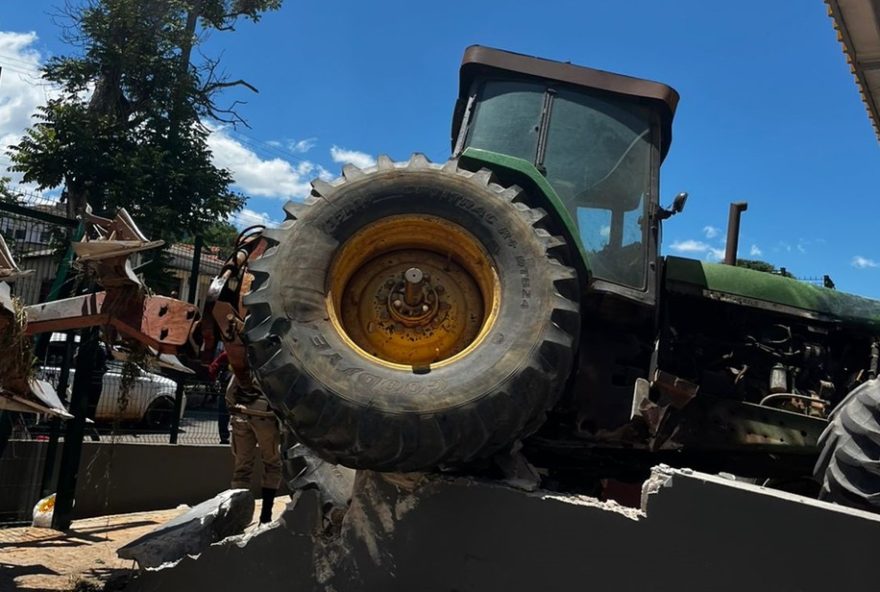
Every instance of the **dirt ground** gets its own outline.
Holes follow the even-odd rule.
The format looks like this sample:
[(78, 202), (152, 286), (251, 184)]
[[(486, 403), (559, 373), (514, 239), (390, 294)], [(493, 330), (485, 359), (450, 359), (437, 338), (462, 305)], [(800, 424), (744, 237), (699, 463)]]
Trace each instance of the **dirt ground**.
[[(74, 521), (70, 530), (66, 532), (31, 527), (0, 529), (0, 592), (22, 591), (89, 590), (100, 590), (108, 580), (122, 576), (137, 568), (135, 562), (117, 558), (115, 550), (186, 510), (182, 508), (152, 512), (144, 512), (92, 518)], [(279, 516), (290, 497), (276, 499), (273, 511), (274, 516)], [(262, 505), (257, 500), (254, 520), (255, 524)]]

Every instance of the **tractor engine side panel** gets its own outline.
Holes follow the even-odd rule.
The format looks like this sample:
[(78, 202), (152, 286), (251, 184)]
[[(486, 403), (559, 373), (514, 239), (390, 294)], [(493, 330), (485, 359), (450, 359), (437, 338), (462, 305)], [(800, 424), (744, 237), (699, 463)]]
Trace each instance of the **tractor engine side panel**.
[(663, 311), (657, 361), (657, 366), (664, 371), (698, 385), (699, 393), (730, 400), (753, 403), (824, 418), (851, 389), (871, 375), (873, 336), (864, 331), (839, 324), (829, 323), (697, 296), (670, 294)]

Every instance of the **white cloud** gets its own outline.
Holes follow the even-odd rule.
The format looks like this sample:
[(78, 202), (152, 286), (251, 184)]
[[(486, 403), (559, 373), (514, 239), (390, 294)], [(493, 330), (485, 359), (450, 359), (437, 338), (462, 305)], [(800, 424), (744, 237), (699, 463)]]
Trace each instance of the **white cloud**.
[(335, 179), (339, 175), (335, 175), (320, 165), (316, 165), (316, 170), (317, 177), (323, 180), (328, 181)]
[(678, 241), (673, 242), (670, 248), (674, 251), (682, 253), (705, 253), (712, 247), (704, 242), (688, 239), (690, 240)]
[(705, 236), (705, 238), (710, 239), (716, 238), (720, 234), (720, 230), (716, 227), (708, 225), (703, 228), (703, 232)]
[(750, 248), (749, 254), (754, 257), (758, 257), (763, 255), (762, 250), (756, 244), (752, 244)]
[(313, 176), (322, 174), (323, 168), (308, 161), (301, 161), (295, 165), (281, 158), (263, 159), (252, 150), (229, 136), (223, 128), (213, 128), (208, 140), (215, 165), (231, 171), (236, 186), (249, 195), (287, 199), (307, 196), (310, 189), (309, 181)]
[(288, 142), (287, 147), (290, 150), (297, 153), (305, 153), (311, 150), (315, 146), (317, 142), (317, 138), (309, 138), (297, 141), (292, 141)]
[(376, 165), (375, 159), (367, 153), (346, 149), (333, 145), (330, 150), (331, 157), (334, 162), (342, 164), (352, 164), (357, 167), (362, 168), (366, 168)]
[(710, 248), (707, 253), (707, 259), (715, 261), (719, 261), (724, 259), (725, 253), (725, 248)]
[(230, 222), (240, 229), (247, 227), (256, 225), (273, 226), (277, 226), (278, 222), (271, 218), (267, 212), (258, 212), (244, 207), (244, 209), (234, 214), (230, 218)]
[(864, 256), (854, 256), (851, 261), (851, 265), (856, 268), (861, 269), (874, 268), (878, 267), (878, 263), (875, 260), (863, 257)]
[(6, 164), (8, 160), (5, 149), (21, 140), (24, 130), (34, 123), (32, 116), (36, 113), (37, 108), (45, 103), (50, 96), (56, 92), (50, 85), (41, 78), (40, 68), (42, 60), (41, 55), (32, 47), (38, 38), (35, 32), (24, 33), (4, 31), (0, 33), (0, 53), (3, 57), (2, 81), (0, 81), (0, 163)]
[(610, 237), (610, 226), (608, 225), (603, 225), (600, 229), (599, 233), (600, 237), (607, 239)]
[(692, 254), (703, 254), (707, 260), (716, 261), (723, 259), (725, 252), (724, 247), (718, 248), (714, 247), (704, 242), (691, 239), (681, 241), (675, 241), (670, 245), (670, 249), (679, 253)]

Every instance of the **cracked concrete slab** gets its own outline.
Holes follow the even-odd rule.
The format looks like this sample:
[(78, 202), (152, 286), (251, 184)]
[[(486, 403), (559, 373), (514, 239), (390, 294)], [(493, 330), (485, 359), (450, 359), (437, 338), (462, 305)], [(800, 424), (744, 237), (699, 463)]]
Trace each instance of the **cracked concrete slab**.
[(118, 549), (117, 554), (120, 558), (136, 560), (140, 568), (153, 568), (178, 561), (185, 556), (199, 554), (212, 543), (240, 533), (246, 528), (254, 512), (255, 501), (250, 491), (246, 489), (234, 489), (225, 491), (210, 499), (188, 510), (175, 518)]
[(593, 587), (613, 587), (614, 591), (710, 589), (716, 591), (755, 589), (814, 591), (867, 589), (875, 577), (874, 546), (880, 537), (880, 516), (696, 472), (658, 467), (645, 487), (641, 511), (583, 496), (541, 491), (527, 492), (496, 483), (434, 475), (387, 475), (359, 472), (350, 507), (339, 528), (324, 519), (319, 495), (313, 491), (299, 492), (278, 521), (249, 533), (213, 544), (197, 559), (185, 559), (173, 568), (144, 572), (129, 590), (232, 589), (237, 586), (262, 590), (403, 591), (557, 591)]

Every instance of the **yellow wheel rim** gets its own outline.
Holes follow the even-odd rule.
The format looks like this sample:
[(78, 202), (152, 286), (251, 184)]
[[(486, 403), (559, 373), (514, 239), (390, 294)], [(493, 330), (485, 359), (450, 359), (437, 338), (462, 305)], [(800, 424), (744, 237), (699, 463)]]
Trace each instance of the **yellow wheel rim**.
[(488, 254), (477, 239), (462, 227), (443, 219), (431, 216), (402, 215), (384, 218), (360, 230), (342, 245), (331, 264), (327, 305), (331, 321), (342, 338), (359, 354), (389, 367), (410, 370), (427, 370), (451, 363), (472, 351), (485, 337), (497, 317), (500, 301), (500, 287), (497, 272)]

